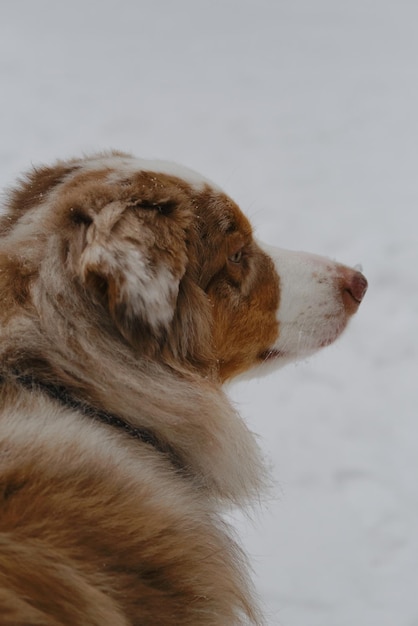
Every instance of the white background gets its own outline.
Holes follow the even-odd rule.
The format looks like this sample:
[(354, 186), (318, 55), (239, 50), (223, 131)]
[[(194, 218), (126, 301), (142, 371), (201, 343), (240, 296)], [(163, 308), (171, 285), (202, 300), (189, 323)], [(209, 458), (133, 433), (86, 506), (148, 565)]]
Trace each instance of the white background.
[(275, 481), (274, 496), (251, 521), (240, 518), (237, 522), (254, 565), (256, 582), (271, 626), (418, 626), (418, 425), (417, 421), (418, 287), (418, 4), (412, 0), (117, 0), (2, 0), (0, 7), (0, 183), (3, 188), (29, 165), (114, 147), (143, 157), (171, 159), (192, 167), (223, 186), (251, 218), (261, 239), (282, 247), (312, 251), (351, 264), (361, 263), (371, 285), (364, 304), (343, 339), (308, 362), (290, 367), (266, 379), (236, 386), (230, 391), (270, 459)]

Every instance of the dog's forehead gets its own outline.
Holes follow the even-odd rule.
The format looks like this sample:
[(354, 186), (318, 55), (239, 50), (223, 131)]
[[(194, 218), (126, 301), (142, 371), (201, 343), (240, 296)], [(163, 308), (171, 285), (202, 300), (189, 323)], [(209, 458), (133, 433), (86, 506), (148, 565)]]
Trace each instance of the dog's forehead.
[[(138, 180), (141, 174), (147, 175), (150, 182), (157, 183), (156, 188), (179, 181), (183, 190), (188, 187), (193, 195), (196, 212), (206, 222), (208, 226), (225, 235), (240, 231), (247, 237), (251, 236), (252, 230), (250, 223), (236, 204), (220, 187), (196, 171), (177, 163), (163, 160), (151, 160), (138, 158), (118, 153), (92, 156), (81, 162), (83, 174), (97, 173), (109, 183), (117, 185), (121, 183), (126, 184), (127, 179)], [(141, 176), (141, 185), (144, 182)]]
[(193, 170), (185, 166), (169, 161), (144, 159), (122, 155), (106, 155), (83, 160), (83, 170), (88, 171), (101, 170), (105, 169), (109, 170), (108, 178), (109, 182), (117, 182), (126, 178), (142, 172), (150, 172), (175, 177), (184, 181), (195, 191), (199, 192), (207, 186), (218, 192), (222, 192), (221, 188), (212, 181)]

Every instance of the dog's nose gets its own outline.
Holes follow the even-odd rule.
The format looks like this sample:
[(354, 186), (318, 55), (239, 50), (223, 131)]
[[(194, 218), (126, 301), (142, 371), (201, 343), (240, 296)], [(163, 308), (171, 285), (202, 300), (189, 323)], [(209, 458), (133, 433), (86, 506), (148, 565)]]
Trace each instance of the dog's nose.
[(354, 299), (360, 304), (363, 299), (368, 287), (367, 281), (363, 274), (358, 271), (354, 270), (348, 280), (346, 288)]
[(368, 282), (362, 273), (356, 270), (347, 268), (342, 268), (342, 273), (340, 283), (344, 304), (348, 314), (350, 314), (355, 312), (362, 301), (368, 288)]

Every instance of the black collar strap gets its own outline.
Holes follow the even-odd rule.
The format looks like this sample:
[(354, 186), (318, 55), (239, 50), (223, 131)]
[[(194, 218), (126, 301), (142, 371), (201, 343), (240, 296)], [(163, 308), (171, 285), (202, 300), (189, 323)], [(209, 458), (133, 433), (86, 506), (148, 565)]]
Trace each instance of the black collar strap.
[[(174, 465), (178, 468), (184, 468), (184, 464), (180, 460), (178, 456), (170, 446), (159, 440), (155, 434), (147, 429), (133, 426), (120, 417), (114, 414), (92, 406), (76, 398), (63, 386), (45, 382), (36, 379), (28, 375), (18, 375), (14, 375), (14, 380), (23, 386), (26, 390), (40, 390), (53, 400), (57, 401), (64, 407), (72, 409), (92, 419), (117, 428), (132, 437), (144, 443), (151, 445), (158, 451), (168, 456)], [(1, 376), (0, 381), (5, 380)]]

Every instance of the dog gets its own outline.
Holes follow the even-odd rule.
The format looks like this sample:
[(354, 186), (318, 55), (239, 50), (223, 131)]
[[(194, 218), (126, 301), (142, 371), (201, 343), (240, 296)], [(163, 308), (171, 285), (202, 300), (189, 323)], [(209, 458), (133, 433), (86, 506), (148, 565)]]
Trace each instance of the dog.
[(0, 621), (3, 626), (133, 626), (212, 626), (262, 623), (245, 558), (222, 517), (231, 506), (244, 506), (257, 497), (266, 480), (262, 457), (254, 438), (223, 392), (222, 383), (246, 372), (257, 374), (309, 355), (336, 340), (363, 299), (368, 283), (360, 272), (316, 256), (267, 248), (253, 238), (251, 225), (235, 203), (217, 186), (189, 169), (165, 162), (141, 160), (116, 151), (35, 168), (8, 193), (0, 220), (0, 498)]

